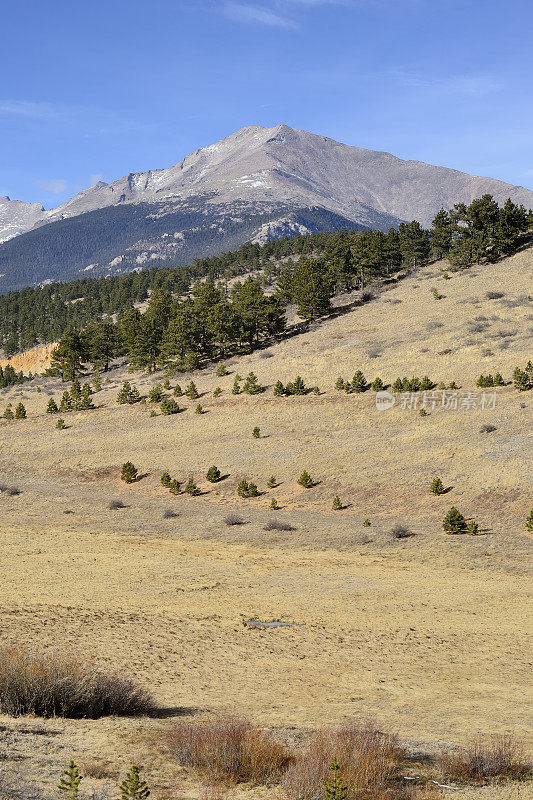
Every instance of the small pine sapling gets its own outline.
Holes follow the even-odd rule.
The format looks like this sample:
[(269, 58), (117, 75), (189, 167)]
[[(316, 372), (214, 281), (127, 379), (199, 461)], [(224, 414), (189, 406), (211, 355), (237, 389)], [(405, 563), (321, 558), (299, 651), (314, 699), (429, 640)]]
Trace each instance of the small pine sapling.
[(283, 384), (280, 380), (277, 380), (273, 388), (273, 394), (277, 397), (285, 395), (285, 388)]
[(186, 396), (190, 399), (198, 399), (200, 395), (199, 394), (196, 386), (194, 382), (192, 381), (191, 381), (186, 388), (185, 393)]
[(160, 409), (163, 415), (173, 415), (179, 413), (180, 409), (178, 403), (172, 398), (164, 397), (160, 404)]
[(276, 487), (278, 484), (276, 479), (274, 475), (271, 475), (268, 480), (267, 483), (267, 487), (271, 489)]
[(217, 366), (216, 373), (215, 373), (217, 377), (222, 377), (226, 375), (227, 375), (227, 369), (224, 363), (222, 363)]
[(14, 414), (10, 405), (8, 405), (5, 410), (3, 416), (6, 420), (13, 420), (14, 418)]
[(334, 389), (341, 391), (345, 389), (345, 382), (341, 375), (336, 380)]
[(137, 480), (138, 473), (137, 469), (131, 461), (128, 461), (123, 464), (121, 472), (121, 478), (125, 483), (130, 484)]
[(221, 477), (221, 472), (219, 468), (213, 465), (208, 470), (206, 474), (206, 478), (209, 482), (214, 483), (218, 482)]
[(533, 507), (531, 511), (529, 514), (526, 518), (525, 523), (525, 527), (527, 531), (533, 533)]
[(325, 800), (347, 800), (348, 792), (348, 788), (344, 781), (340, 772), (340, 767), (336, 758), (334, 758), (330, 765), (332, 775), (329, 781), (323, 781), (324, 797)]
[(161, 385), (157, 384), (157, 385), (153, 387), (149, 390), (148, 397), (149, 401), (155, 403), (160, 403), (164, 397), (164, 393), (163, 389)]
[(59, 410), (57, 405), (53, 397), (49, 399), (46, 410), (46, 413), (53, 414), (55, 414), (59, 412)]
[(181, 387), (178, 383), (174, 388), (173, 393), (174, 397), (181, 397), (183, 394), (183, 392)]
[(479, 533), (479, 527), (478, 523), (474, 520), (469, 520), (467, 523), (466, 529), (466, 533), (470, 535), (478, 535)]
[(445, 533), (453, 535), (466, 533), (467, 523), (465, 517), (459, 512), (457, 508), (452, 506), (445, 516), (442, 527)]
[(351, 385), (354, 392), (359, 393), (364, 392), (367, 387), (367, 382), (364, 375), (361, 370), (357, 370), (353, 377)]
[(255, 426), (252, 431), (252, 436), (257, 439), (261, 437), (260, 428), (257, 426)]
[(55, 428), (59, 430), (64, 430), (66, 427), (65, 420), (62, 418), (58, 418), (56, 422)]
[(376, 392), (385, 390), (384, 389), (384, 384), (381, 378), (380, 377), (376, 377), (373, 382), (372, 381), (371, 388)]
[(215, 397), (219, 397), (222, 393), (222, 391), (221, 387), (216, 387), (213, 392), (213, 396)]
[(301, 474), (297, 481), (300, 486), (307, 489), (313, 487), (313, 481), (308, 471), (304, 470)]
[(239, 381), (238, 376), (236, 376), (233, 383), (232, 392), (233, 395), (237, 395), (241, 393), (241, 387)]
[(168, 378), (166, 378), (163, 383), (163, 387), (165, 391), (169, 391), (171, 390), (171, 386), (170, 381)]
[(392, 385), (392, 391), (397, 393), (398, 392), (402, 392), (403, 390), (403, 383), (402, 378), (398, 377), (394, 382)]
[(362, 523), (364, 527), (369, 527), (371, 526), (371, 522), (370, 519), (366, 518)]
[(243, 392), (252, 395), (260, 393), (263, 391), (263, 388), (258, 382), (257, 376), (252, 372), (250, 372), (247, 377), (244, 383), (243, 388)]
[(204, 409), (202, 405), (199, 402), (195, 408), (195, 414), (202, 414), (204, 413)]
[(15, 413), (14, 415), (15, 419), (24, 419), (27, 417), (27, 413), (25, 407), (22, 402), (19, 402), (16, 407), (15, 409)]
[(141, 780), (140, 775), (140, 769), (136, 766), (132, 766), (126, 777), (120, 786), (120, 791), (121, 795), (120, 800), (146, 800), (150, 795), (150, 791), (145, 781)]
[(175, 495), (179, 495), (181, 490), (181, 486), (180, 482), (176, 479), (172, 479), (169, 484), (168, 486), (169, 492)]
[(171, 483), (171, 477), (168, 471), (164, 471), (161, 476), (160, 482), (163, 487), (168, 488), (170, 488), (169, 487)]
[(340, 497), (337, 495), (333, 498), (332, 509), (336, 511), (344, 509), (343, 508), (343, 506), (341, 502)]
[(430, 485), (430, 492), (435, 495), (441, 495), (445, 493), (445, 488), (442, 481), (440, 477), (435, 477), (432, 481)]
[(505, 383), (501, 374), (501, 373), (497, 372), (494, 376), (494, 386), (505, 386)]
[(82, 778), (74, 761), (70, 760), (68, 768), (64, 772), (57, 787), (62, 796), (67, 798), (70, 800), (77, 800), (79, 793), (79, 786)]
[(191, 475), (186, 483), (183, 491), (191, 496), (197, 496), (201, 494), (201, 492), (194, 481), (194, 477)]

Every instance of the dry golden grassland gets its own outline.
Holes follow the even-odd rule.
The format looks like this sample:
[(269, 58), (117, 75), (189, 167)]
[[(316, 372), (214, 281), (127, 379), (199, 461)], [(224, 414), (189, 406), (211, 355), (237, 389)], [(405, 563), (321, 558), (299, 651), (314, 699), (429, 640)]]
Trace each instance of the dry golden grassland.
[[(530, 359), (532, 249), (497, 264), (442, 276), (443, 264), (432, 265), (366, 303), (260, 352), (229, 361), (227, 377), (215, 377), (215, 367), (170, 381), (197, 384), (206, 414), (193, 414), (197, 401), (178, 398), (183, 414), (150, 417), (151, 406), (117, 406), (116, 395), (125, 377), (145, 391), (165, 376), (128, 376), (124, 368), (112, 370), (91, 411), (63, 415), (69, 428), (60, 432), (44, 409), (52, 390), (58, 402), (64, 386), (51, 379), (1, 392), (0, 410), (23, 399), (29, 419), (1, 424), (0, 480), (20, 488), (19, 496), (0, 495), (0, 641), (58, 646), (133, 673), (152, 690), (167, 716), (238, 709), (264, 725), (308, 727), (370, 715), (420, 752), (434, 752), (436, 744), (461, 743), (478, 733), (511, 732), (531, 744), (528, 703), (531, 678), (528, 560), (531, 540), (523, 524), (531, 508), (532, 392), (519, 393), (510, 385), (498, 389), (495, 409), (434, 409), (424, 418), (415, 410), (376, 411), (374, 393), (346, 394), (332, 388), (339, 373), (348, 380), (358, 368), (371, 380), (378, 374), (388, 384), (398, 376), (425, 375), (475, 393), (478, 374), (499, 371), (509, 381), (514, 367)], [(154, 789), (197, 798), (199, 789), (156, 749), (153, 736), (169, 720), (32, 721), (1, 719), (2, 749), (22, 756), (21, 767), (53, 784), (68, 759), (109, 761), (111, 773), (141, 757)], [(479, 522), (483, 536), (444, 536), (441, 519), (452, 504)], [(528, 785), (449, 792), (462, 800), (522, 800), (532, 796)], [(199, 497), (173, 496), (159, 484), (164, 469), (183, 482), (192, 473), (204, 493)], [(276, 379), (286, 382), (299, 374), (322, 394), (282, 398), (271, 395)], [(256, 396), (230, 394), (235, 374), (254, 371), (267, 390)], [(296, 626), (254, 631), (242, 624), (251, 618), (297, 622)], [(257, 482), (262, 496), (241, 501), (235, 490), (241, 477)], [(120, 481), (120, 466), (129, 459), (140, 469), (141, 479), (128, 487)], [(442, 496), (430, 495), (428, 485), (437, 474), (451, 490)], [(396, 522), (406, 525), (415, 536), (395, 540), (389, 533)], [(228, 477), (211, 485), (203, 477), (213, 463)], [(265, 524), (274, 518), (292, 525), (292, 531), (264, 531)], [(295, 482), (305, 468), (318, 483), (306, 491)], [(237, 513), (244, 524), (227, 526), (223, 519)], [(338, 494), (346, 508), (333, 512), (331, 499)], [(275, 474), (280, 486), (267, 490), (269, 475)], [(109, 510), (112, 499), (122, 499), (125, 508)], [(497, 427), (491, 434), (479, 431), (486, 422)], [(486, 299), (491, 290), (505, 293), (501, 299)], [(278, 499), (280, 511), (270, 511), (271, 497)], [(444, 297), (436, 301), (430, 291), (435, 285)], [(251, 437), (255, 425), (261, 428), (261, 439)]]

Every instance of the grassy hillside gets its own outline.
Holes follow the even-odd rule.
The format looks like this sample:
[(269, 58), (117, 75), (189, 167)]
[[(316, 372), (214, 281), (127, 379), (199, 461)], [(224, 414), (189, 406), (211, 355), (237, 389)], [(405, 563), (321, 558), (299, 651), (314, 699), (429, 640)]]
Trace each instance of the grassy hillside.
[[(157, 404), (117, 406), (116, 394), (127, 377), (145, 393), (164, 375), (137, 378), (118, 366), (94, 398), (97, 409), (64, 415), (67, 430), (55, 430), (56, 417), (44, 413), (50, 393), (59, 401), (64, 385), (51, 378), (1, 392), (1, 404), (24, 402), (29, 419), (1, 423), (0, 481), (19, 488), (19, 495), (2, 494), (0, 569), (3, 579), (0, 640), (58, 645), (130, 671), (151, 688), (169, 717), (236, 707), (265, 725), (299, 728), (372, 714), (379, 724), (398, 731), (418, 753), (431, 753), (436, 743), (466, 742), (475, 733), (512, 732), (531, 743), (526, 707), (530, 668), (522, 639), (528, 626), (526, 563), (531, 539), (523, 523), (532, 506), (531, 467), (532, 391), (519, 393), (511, 384), (496, 389), (495, 408), (481, 408), (477, 376), (499, 371), (508, 382), (514, 368), (531, 358), (531, 248), (498, 263), (457, 272), (443, 280), (444, 262), (435, 263), (367, 302), (261, 351), (231, 360), (227, 377), (216, 377), (214, 367), (177, 378), (183, 387), (193, 378), (202, 396), (199, 401), (178, 397), (183, 414), (150, 417)], [(171, 765), (154, 740), (169, 720), (23, 723), (30, 732), (24, 740), (20, 722), (1, 719), (33, 772), (52, 783), (69, 757), (104, 758), (120, 770), (131, 758), (142, 759), (157, 796), (198, 796), (198, 784)], [(390, 384), (397, 376), (428, 375), (435, 383), (456, 381), (460, 396), (476, 391), (478, 408), (445, 409), (438, 398), (426, 417), (413, 409), (376, 410), (374, 391), (348, 395), (333, 388), (339, 374), (349, 379), (357, 369)], [(478, 521), (482, 536), (445, 536), (440, 523), (451, 505)], [(299, 376), (322, 393), (296, 397), (273, 397), (272, 384)], [(203, 494), (173, 496), (159, 484), (164, 469), (183, 482), (193, 473)], [(453, 791), (450, 796), (481, 800), (532, 796), (527, 788)], [(234, 377), (253, 371), (267, 389), (256, 396), (231, 394)], [(252, 630), (242, 624), (253, 618), (297, 622), (295, 627)], [(129, 459), (138, 467), (142, 479), (127, 487), (120, 479), (120, 466)], [(243, 477), (258, 484), (260, 497), (240, 500), (235, 489)], [(427, 487), (437, 474), (450, 491), (434, 497)], [(212, 463), (227, 477), (213, 485), (203, 478)], [(306, 468), (317, 484), (306, 490), (295, 481)], [(397, 539), (390, 533), (399, 523), (415, 535)], [(46, 758), (34, 728), (50, 736)], [(290, 526), (289, 530), (264, 530), (271, 519)], [(113, 499), (122, 499), (123, 509), (108, 509)], [(230, 525), (224, 520), (233, 513), (243, 524)], [(346, 508), (332, 511), (335, 494)], [(273, 798), (275, 790), (260, 790), (256, 794)], [(271, 473), (280, 485), (266, 488)], [(194, 414), (198, 401), (208, 413)], [(274, 496), (281, 510), (269, 509)]]

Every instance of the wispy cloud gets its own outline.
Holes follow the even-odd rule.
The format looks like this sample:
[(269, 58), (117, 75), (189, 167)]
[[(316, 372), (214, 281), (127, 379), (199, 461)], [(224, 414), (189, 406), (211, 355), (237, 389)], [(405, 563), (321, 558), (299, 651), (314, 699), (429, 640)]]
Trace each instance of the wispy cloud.
[(223, 11), (225, 15), (234, 21), (288, 29), (293, 29), (297, 28), (296, 22), (290, 18), (274, 11), (270, 8), (262, 6), (251, 5), (246, 3), (228, 2), (224, 5)]
[(53, 179), (43, 180), (39, 179), (34, 182), (36, 187), (45, 191), (50, 192), (54, 194), (60, 194), (67, 189), (67, 181), (63, 179)]
[(49, 119), (60, 116), (62, 112), (59, 108), (48, 103), (42, 102), (36, 102), (21, 100), (5, 100), (0, 102), (0, 116), (6, 116), (21, 117), (39, 119)]
[(405, 87), (425, 89), (442, 94), (452, 94), (470, 96), (484, 96), (498, 91), (503, 88), (501, 81), (488, 74), (462, 74), (443, 77), (426, 75), (421, 73), (406, 71), (400, 69), (390, 72), (392, 78)]
[(89, 185), (92, 186), (97, 183), (103, 180), (104, 176), (100, 173), (92, 173), (89, 178)]

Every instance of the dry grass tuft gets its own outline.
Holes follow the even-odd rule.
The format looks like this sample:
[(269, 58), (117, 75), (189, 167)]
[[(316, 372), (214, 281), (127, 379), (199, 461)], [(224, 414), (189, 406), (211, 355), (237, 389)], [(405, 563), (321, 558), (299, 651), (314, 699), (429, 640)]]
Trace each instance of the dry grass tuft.
[(77, 658), (61, 652), (43, 652), (22, 647), (11, 646), (0, 649), (0, 712), (13, 716), (32, 714), (42, 717), (97, 718), (110, 715), (135, 715), (147, 713), (153, 709), (153, 702), (148, 692), (138, 686), (133, 679), (119, 674), (107, 674), (91, 664), (82, 664)]
[(229, 526), (240, 525), (245, 524), (245, 522), (239, 515), (235, 514), (229, 514), (224, 517), (223, 521), (225, 525)]
[(339, 763), (342, 776), (348, 788), (348, 800), (405, 800), (414, 796), (412, 787), (406, 787), (396, 780), (396, 767), (403, 754), (396, 735), (381, 733), (372, 721), (361, 723), (354, 721), (335, 727), (322, 729), (311, 735), (300, 757), (290, 765), (283, 778), (282, 786), (290, 800), (323, 800), (323, 782), (330, 778), (330, 764), (334, 757)]
[(291, 524), (277, 520), (270, 520), (264, 527), (264, 531), (287, 531), (285, 532), (296, 530)]
[(468, 746), (452, 751), (447, 751), (440, 756), (439, 763), (443, 776), (448, 780), (453, 780), (461, 782), (471, 782), (482, 784), (496, 778), (508, 780), (517, 780), (526, 778), (531, 772), (531, 766), (526, 759), (524, 750), (513, 735), (493, 736), (488, 741), (481, 738), (475, 740)]
[(167, 743), (169, 750), (182, 766), (193, 768), (206, 777), (212, 784), (249, 782), (253, 784), (271, 784), (277, 782), (291, 761), (289, 750), (274, 739), (271, 733), (262, 730), (244, 718), (228, 715), (221, 715), (210, 721), (197, 724), (183, 721), (173, 726), (167, 735)]

